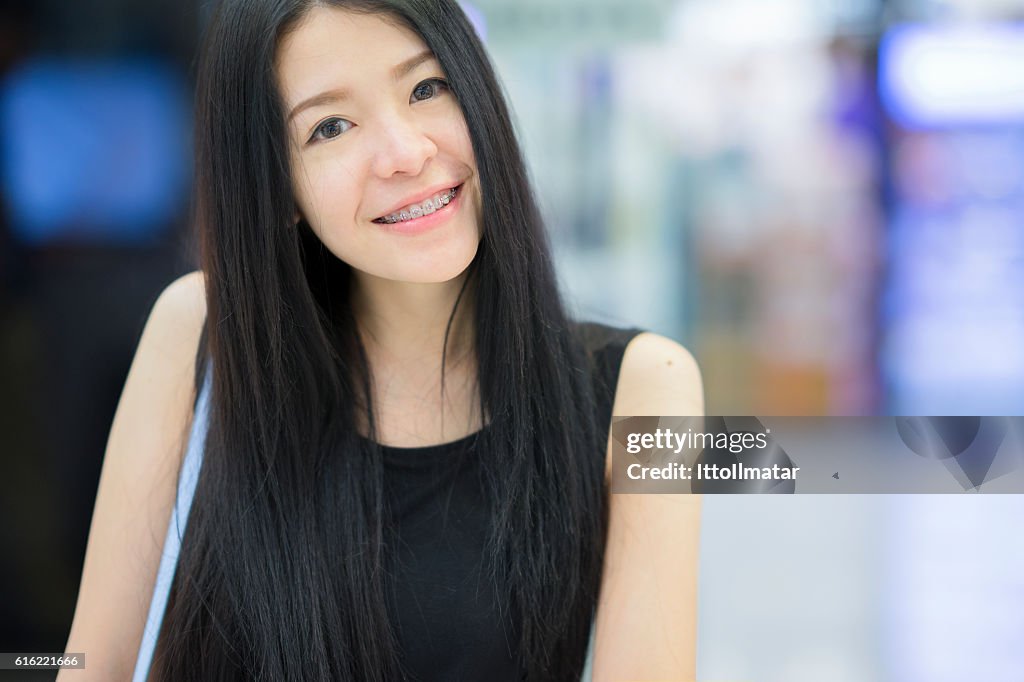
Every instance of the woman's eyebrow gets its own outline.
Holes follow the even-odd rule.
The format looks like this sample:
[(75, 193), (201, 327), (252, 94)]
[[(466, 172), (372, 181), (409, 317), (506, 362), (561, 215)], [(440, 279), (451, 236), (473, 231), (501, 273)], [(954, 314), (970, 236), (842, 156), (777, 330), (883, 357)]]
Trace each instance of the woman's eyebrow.
[[(287, 121), (291, 121), (297, 114), (304, 110), (315, 106), (343, 101), (350, 96), (349, 90), (342, 88), (337, 88), (320, 93), (304, 100), (296, 105), (288, 115)], [(422, 64), (435, 58), (433, 53), (428, 49), (401, 62), (392, 69), (392, 76), (395, 81), (400, 80)]]
[(392, 69), (393, 78), (396, 82), (407, 75), (416, 68), (422, 64), (434, 58), (434, 54), (428, 49), (400, 63)]
[(304, 110), (315, 106), (342, 101), (349, 97), (349, 91), (345, 89), (333, 89), (318, 94), (303, 101), (298, 104), (292, 109), (287, 118), (289, 122), (298, 114)]

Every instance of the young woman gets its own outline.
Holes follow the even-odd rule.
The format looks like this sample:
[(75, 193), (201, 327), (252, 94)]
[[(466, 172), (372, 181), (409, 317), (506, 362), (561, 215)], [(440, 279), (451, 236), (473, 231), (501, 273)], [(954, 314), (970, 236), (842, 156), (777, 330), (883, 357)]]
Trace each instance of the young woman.
[[(199, 74), (196, 193), (202, 269), (172, 284), (160, 297), (147, 324), (112, 426), (68, 650), (87, 653), (86, 670), (62, 672), (61, 680), (180, 680), (579, 680), (591, 644), (593, 679), (694, 680), (699, 497), (608, 494), (610, 415), (700, 414), (703, 408), (699, 370), (682, 346), (654, 334), (570, 322), (563, 310), (537, 210), (502, 95), (481, 44), (457, 5), (443, 0), (395, 1), (225, 0), (209, 27)], [(155, 577), (166, 549), (174, 581), (163, 588)], [(198, 470), (196, 488), (175, 488), (179, 470), (183, 481)], [(180, 557), (167, 547), (180, 538)]]

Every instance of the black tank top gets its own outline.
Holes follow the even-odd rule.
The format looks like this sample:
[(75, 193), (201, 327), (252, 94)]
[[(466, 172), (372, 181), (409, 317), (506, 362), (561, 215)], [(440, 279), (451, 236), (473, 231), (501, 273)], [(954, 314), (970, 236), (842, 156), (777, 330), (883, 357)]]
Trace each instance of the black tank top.
[[(516, 653), (518, 633), (513, 626), (503, 625), (494, 607), (496, 594), (484, 571), (483, 550), (488, 534), (488, 505), (478, 478), (477, 433), (457, 441), (428, 447), (410, 448), (382, 447), (385, 464), (385, 495), (392, 514), (391, 545), (394, 569), (387, 581), (391, 586), (391, 608), (407, 680), (426, 682), (435, 680), (504, 682), (522, 680), (523, 674)], [(605, 443), (620, 366), (626, 345), (640, 330), (614, 328), (587, 322), (577, 326), (594, 366), (595, 415)]]

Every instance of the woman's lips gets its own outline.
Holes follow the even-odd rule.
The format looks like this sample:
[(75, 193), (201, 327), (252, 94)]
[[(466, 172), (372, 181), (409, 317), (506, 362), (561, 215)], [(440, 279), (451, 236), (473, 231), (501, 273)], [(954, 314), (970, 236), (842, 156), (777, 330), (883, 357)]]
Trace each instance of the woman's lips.
[(431, 214), (449, 203), (456, 196), (459, 186), (454, 186), (434, 193), (415, 203), (409, 203), (384, 216), (376, 218), (373, 222), (391, 224), (401, 222)]
[(461, 205), (462, 191), (463, 184), (454, 187), (454, 194), (448, 202), (432, 212), (416, 217), (410, 215), (409, 219), (392, 222), (384, 222), (384, 217), (372, 221), (384, 230), (398, 234), (413, 235), (425, 232), (445, 221), (455, 213)]

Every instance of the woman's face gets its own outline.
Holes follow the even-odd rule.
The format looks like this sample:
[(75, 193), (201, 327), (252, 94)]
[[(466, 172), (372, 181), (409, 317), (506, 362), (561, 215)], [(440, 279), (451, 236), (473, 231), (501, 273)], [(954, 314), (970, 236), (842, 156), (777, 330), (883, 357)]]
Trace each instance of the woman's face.
[(316, 6), (280, 43), (277, 56), (277, 75), (285, 106), (295, 198), (298, 210), (332, 254), (359, 271), (390, 280), (410, 282), (444, 282), (460, 276), (475, 256), (481, 235), (481, 195), (478, 176), (468, 129), (457, 101), (448, 88), (439, 63), (416, 34), (381, 17)]

